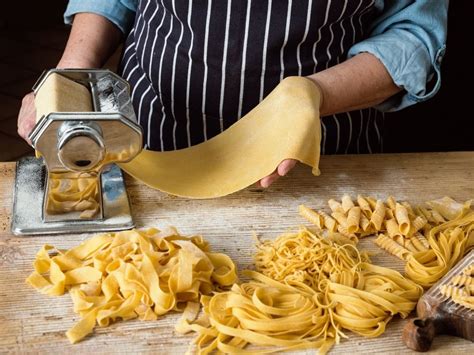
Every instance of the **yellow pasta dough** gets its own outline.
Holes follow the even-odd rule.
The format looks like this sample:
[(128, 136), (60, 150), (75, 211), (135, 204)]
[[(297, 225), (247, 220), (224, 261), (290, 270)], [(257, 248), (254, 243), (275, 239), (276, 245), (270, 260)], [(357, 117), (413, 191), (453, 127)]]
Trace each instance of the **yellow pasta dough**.
[(227, 255), (210, 252), (206, 241), (201, 237), (184, 237), (174, 230), (166, 236), (155, 229), (148, 229), (98, 235), (67, 251), (62, 251), (46, 244), (38, 253), (34, 265), (35, 271), (28, 277), (27, 282), (41, 293), (57, 297), (68, 291), (71, 295), (74, 305), (74, 311), (83, 318), (65, 334), (72, 343), (77, 342), (93, 331), (95, 325), (105, 326), (119, 318), (124, 320), (138, 317), (143, 320), (153, 320), (171, 310), (182, 311), (188, 302), (197, 302), (202, 294), (208, 294), (217, 289), (232, 285), (237, 279), (235, 265)]
[[(319, 163), (321, 132), (319, 115), (320, 95), (319, 89), (310, 80), (303, 77), (288, 77), (281, 82), (261, 103), (227, 130), (206, 142), (179, 151), (157, 152), (145, 150), (130, 162), (120, 165), (126, 172), (150, 186), (171, 194), (193, 198), (209, 198), (223, 196), (247, 187), (273, 172), (280, 162), (286, 159), (295, 159), (312, 167), (314, 175), (319, 175)], [(51, 112), (92, 111), (91, 97), (87, 88), (58, 74), (51, 74), (39, 91), (35, 100), (38, 118)]]
[(207, 198), (223, 196), (247, 187), (273, 172), (280, 162), (285, 159), (295, 159), (312, 167), (314, 175), (319, 175), (320, 132), (319, 109), (320, 94), (318, 89), (310, 80), (300, 77), (290, 77), (283, 80), (259, 105), (228, 129), (208, 141), (182, 150), (163, 152), (144, 151), (132, 161), (121, 166), (126, 172), (150, 186), (171, 194), (193, 198)]
[(84, 86), (61, 75), (56, 73), (51, 73), (46, 79), (36, 94), (35, 99), (36, 117), (36, 121), (52, 112), (87, 112), (92, 111), (92, 104), (91, 95), (88, 89)]

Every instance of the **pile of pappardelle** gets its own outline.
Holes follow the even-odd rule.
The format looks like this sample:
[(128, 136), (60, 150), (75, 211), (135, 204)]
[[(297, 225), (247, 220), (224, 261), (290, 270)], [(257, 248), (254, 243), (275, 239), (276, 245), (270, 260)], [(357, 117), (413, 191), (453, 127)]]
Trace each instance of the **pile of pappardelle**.
[[(101, 234), (68, 251), (55, 250), (52, 246), (44, 246), (37, 255), (33, 272), (26, 281), (44, 294), (60, 295), (67, 291), (71, 294), (75, 310), (83, 319), (66, 333), (71, 342), (78, 341), (94, 330), (95, 325), (104, 326), (117, 319), (139, 318), (143, 320), (153, 320), (171, 310), (185, 311), (175, 328), (179, 333), (196, 332), (195, 350), (200, 353), (219, 351), (230, 353), (240, 352), (250, 343), (252, 352), (264, 352), (316, 348), (323, 354), (346, 335), (343, 330), (349, 330), (366, 337), (376, 337), (383, 333), (388, 322), (396, 315), (406, 317), (415, 307), (424, 287), (428, 287), (442, 277), (474, 244), (474, 213), (469, 202), (461, 204), (447, 198), (429, 202), (425, 207), (412, 207), (406, 203), (398, 203), (392, 197), (385, 202), (359, 196), (356, 203), (345, 195), (341, 202), (329, 200), (330, 214), (300, 206), (300, 213), (314, 224), (314, 228), (301, 228), (298, 232), (284, 234), (276, 239), (259, 242), (255, 258), (256, 271), (242, 272), (250, 281), (238, 282), (234, 263), (227, 255), (211, 252), (202, 237), (183, 237), (175, 230), (166, 235), (155, 229)], [(358, 250), (356, 245), (360, 237), (378, 233), (377, 244), (406, 261), (406, 278), (396, 271), (371, 264), (367, 254)], [(199, 316), (200, 302), (203, 310)]]

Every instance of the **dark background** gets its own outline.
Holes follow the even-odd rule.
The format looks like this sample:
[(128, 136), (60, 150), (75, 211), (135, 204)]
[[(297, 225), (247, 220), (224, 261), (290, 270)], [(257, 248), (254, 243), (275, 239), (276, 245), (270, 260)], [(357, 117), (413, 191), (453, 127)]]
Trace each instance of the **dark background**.
[[(444, 151), (462, 150), (474, 150), (474, 115), (471, 111), (474, 103), (474, 89), (467, 89), (474, 83), (472, 50), (473, 40), (470, 36), (473, 19), (468, 4), (469, 0), (451, 0), (449, 9), (447, 49), (442, 66), (442, 86), (438, 94), (430, 100), (395, 113), (386, 114), (384, 134), (384, 147), (386, 152)], [(42, 71), (57, 64), (67, 39), (69, 28), (63, 24), (62, 16), (68, 0), (8, 1), (0, 10), (0, 161), (14, 160), (25, 154), (30, 153), (31, 149), (16, 134), (16, 119), (23, 95), (28, 92)], [(433, 0), (433, 7), (437, 3)]]

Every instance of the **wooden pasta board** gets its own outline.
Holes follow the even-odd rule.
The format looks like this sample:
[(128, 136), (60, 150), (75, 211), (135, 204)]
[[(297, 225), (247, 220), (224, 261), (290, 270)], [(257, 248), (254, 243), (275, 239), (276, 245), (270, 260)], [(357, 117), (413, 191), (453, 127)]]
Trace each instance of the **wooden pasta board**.
[[(328, 198), (340, 198), (344, 193), (370, 195), (384, 199), (390, 194), (414, 204), (446, 195), (462, 201), (474, 197), (474, 152), (386, 155), (330, 156), (322, 157), (320, 178), (312, 176), (308, 167), (301, 165), (266, 191), (255, 186), (223, 198), (211, 200), (192, 200), (165, 195), (131, 179), (127, 179), (133, 214), (138, 227), (153, 226), (161, 228), (174, 225), (184, 234), (202, 234), (211, 244), (214, 250), (227, 253), (236, 261), (240, 270), (251, 266), (254, 249), (253, 231), (263, 238), (272, 238), (289, 229), (307, 223), (297, 214), (297, 206), (302, 203), (317, 209), (325, 208)], [(193, 337), (177, 335), (173, 328), (180, 314), (169, 314), (156, 321), (147, 322), (136, 320), (116, 323), (107, 328), (98, 328), (95, 333), (76, 345), (70, 345), (64, 334), (79, 318), (72, 310), (70, 296), (54, 297), (43, 296), (27, 286), (24, 281), (32, 269), (32, 262), (36, 253), (44, 243), (53, 244), (61, 248), (69, 248), (91, 236), (87, 234), (20, 238), (10, 233), (13, 186), (15, 163), (0, 163), (0, 353), (10, 352), (19, 353), (28, 352), (57, 353), (71, 352), (88, 353), (184, 353)], [(386, 333), (379, 338), (368, 339), (349, 333), (349, 339), (334, 347), (332, 353), (410, 353), (401, 340), (402, 329), (406, 322), (397, 318), (388, 325)], [(474, 353), (474, 344), (464, 339), (442, 335), (434, 341), (430, 352), (442, 354), (457, 353)], [(378, 253), (373, 258), (374, 263), (403, 271), (403, 263), (375, 246), (370, 237), (361, 241), (361, 246)]]

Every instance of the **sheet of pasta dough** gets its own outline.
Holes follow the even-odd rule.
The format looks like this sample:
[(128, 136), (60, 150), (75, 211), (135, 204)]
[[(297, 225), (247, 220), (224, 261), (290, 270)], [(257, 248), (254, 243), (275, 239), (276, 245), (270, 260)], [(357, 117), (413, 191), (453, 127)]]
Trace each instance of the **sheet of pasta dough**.
[[(205, 142), (182, 150), (163, 152), (144, 151), (131, 162), (120, 165), (125, 171), (139, 180), (152, 187), (174, 195), (192, 198), (209, 198), (223, 196), (241, 190), (273, 172), (282, 160), (292, 158), (311, 166), (315, 175), (319, 175), (319, 163), (321, 134), (319, 112), (320, 93), (310, 80), (299, 77), (289, 77), (284, 80), (259, 105), (224, 132)], [(45, 83), (36, 97), (37, 114), (46, 114), (50, 112), (87, 111), (92, 109), (90, 94), (85, 87), (54, 73)]]
[(56, 73), (52, 73), (47, 78), (35, 96), (36, 122), (44, 115), (47, 115), (52, 112), (88, 112), (92, 111), (92, 104), (91, 95), (88, 89), (84, 86)]
[(319, 175), (319, 164), (321, 132), (319, 114), (319, 91), (312, 82), (307, 79), (298, 77), (291, 77), (286, 79), (254, 109), (222, 133), (205, 142), (182, 150), (163, 152), (144, 151), (129, 163), (120, 165), (125, 171), (139, 180), (152, 187), (174, 195), (192, 198), (209, 198), (227, 195), (242, 189), (271, 174), (282, 160), (292, 158), (311, 166), (315, 175)]

